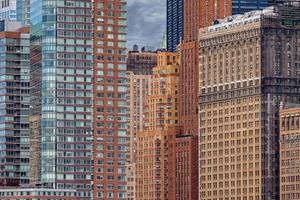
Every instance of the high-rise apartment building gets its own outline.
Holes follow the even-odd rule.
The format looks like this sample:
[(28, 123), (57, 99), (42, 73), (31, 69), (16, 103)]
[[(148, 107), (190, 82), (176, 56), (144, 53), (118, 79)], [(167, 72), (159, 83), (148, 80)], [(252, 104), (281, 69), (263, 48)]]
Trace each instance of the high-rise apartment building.
[(76, 190), (79, 199), (91, 199), (93, 165), (92, 150), (92, 97), (93, 87), (92, 83), (93, 73), (93, 20), (92, 11), (93, 5), (91, 0), (61, 1), (53, 0), (49, 1), (43, 0), (33, 0), (31, 3), (31, 50), (32, 108), (31, 122), (40, 132), (30, 130), (36, 134), (40, 134), (34, 137), (40, 139), (40, 161), (32, 166), (39, 165), (40, 171), (39, 178), (34, 177), (38, 184), (47, 187), (58, 189), (69, 189)]
[(151, 88), (150, 95), (148, 95), (148, 112), (145, 118), (149, 122), (149, 126), (144, 130), (137, 133), (137, 138), (136, 183), (136, 199), (175, 199), (175, 189), (174, 185), (175, 169), (174, 157), (175, 137), (178, 133), (178, 127), (176, 126), (178, 123), (178, 75), (179, 57), (178, 53), (162, 52), (158, 54), (158, 65), (153, 70), (153, 75), (151, 81)]
[(299, 26), (299, 7), (291, 4), (287, 6), (271, 7), (265, 10), (248, 13), (242, 16), (229, 17), (212, 26), (200, 30), (199, 35), (200, 85), (199, 91), (200, 95), (199, 101), (200, 131), (199, 141), (200, 198), (204, 200), (217, 198), (244, 199), (278, 199), (279, 191), (279, 141), (279, 112), (280, 102), (298, 103), (300, 97), (299, 82), (299, 54), (296, 49), (300, 43)]
[(183, 4), (184, 6), (184, 0), (167, 0), (167, 12), (166, 10), (167, 16), (167, 50), (170, 52), (175, 52), (182, 39), (183, 35), (183, 15), (184, 9)]
[(299, 105), (291, 105), (285, 106), (280, 111), (280, 199), (284, 200), (293, 199), (300, 199), (300, 179), (299, 175), (300, 169), (300, 156), (299, 152), (300, 140), (300, 132), (299, 134), (300, 126), (299, 122), (300, 118), (300, 110)]
[(0, 21), (0, 54), (1, 84), (0, 89), (1, 93), (0, 102), (1, 108), (0, 125), (0, 187), (17, 187), (28, 186), (29, 182), (29, 135), (29, 108), (30, 104), (29, 93), (30, 86), (29, 85), (29, 70), (30, 66), (29, 61), (29, 48), (30, 44), (29, 29), (22, 27), (19, 23), (7, 20)]
[(16, 0), (0, 0), (0, 20), (6, 19), (15, 20), (16, 20), (17, 16), (16, 15)]
[(94, 125), (94, 146), (93, 150), (94, 154), (94, 177), (93, 181), (94, 187), (94, 199), (124, 199), (126, 195), (126, 164), (128, 160), (129, 142), (129, 136), (127, 132), (127, 111), (128, 111), (126, 99), (127, 84), (126, 73), (126, 58), (127, 54), (126, 47), (126, 0), (113, 0), (109, 1), (97, 0), (94, 3), (94, 73), (93, 77), (94, 93), (93, 109), (94, 115), (93, 119)]
[[(136, 75), (151, 75), (153, 71), (153, 69), (157, 64), (157, 54), (156, 52), (148, 51), (138, 51), (138, 49), (133, 50), (135, 51), (129, 51), (127, 59), (127, 70), (132, 72)], [(134, 47), (138, 48), (137, 46)]]

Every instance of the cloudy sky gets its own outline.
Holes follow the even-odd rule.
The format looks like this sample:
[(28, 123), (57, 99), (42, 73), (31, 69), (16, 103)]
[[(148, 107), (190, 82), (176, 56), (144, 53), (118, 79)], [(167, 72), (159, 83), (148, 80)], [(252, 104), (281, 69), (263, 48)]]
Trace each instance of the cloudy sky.
[(165, 31), (166, 21), (166, 0), (127, 0), (128, 12), (128, 48), (132, 48), (133, 44), (137, 44), (140, 46), (152, 46), (158, 48), (161, 40)]

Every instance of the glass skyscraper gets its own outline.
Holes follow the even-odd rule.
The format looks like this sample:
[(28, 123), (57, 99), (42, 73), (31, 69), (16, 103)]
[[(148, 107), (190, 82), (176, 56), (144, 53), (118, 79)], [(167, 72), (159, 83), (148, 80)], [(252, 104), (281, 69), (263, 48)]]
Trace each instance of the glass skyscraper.
[(15, 20), (16, 20), (16, 0), (0, 0), (0, 20), (6, 19)]
[(33, 178), (45, 187), (61, 189), (73, 189), (77, 190), (77, 194), (80, 199), (90, 199), (92, 187), (92, 113), (92, 94), (93, 58), (92, 54), (93, 50), (92, 27), (93, 27), (92, 14), (92, 0), (78, 0), (74, 1), (54, 0), (31, 0), (31, 46), (32, 101), (32, 119), (31, 123), (38, 124), (35, 128), (41, 130), (36, 138), (40, 138), (40, 159), (38, 163), (40, 174)]
[(271, 0), (232, 0), (232, 14), (243, 14), (243, 13), (255, 10), (260, 10), (270, 5)]
[(31, 178), (32, 182), (47, 187), (59, 189), (76, 189), (78, 199), (124, 199), (126, 195), (126, 163), (128, 159), (128, 153), (129, 137), (127, 133), (126, 74), (126, 0), (112, 0), (108, 1), (98, 0), (31, 0), (31, 87), (31, 135), (35, 138), (40, 138), (31, 143), (40, 153), (39, 158), (31, 160), (31, 168), (36, 171)]
[(171, 52), (177, 51), (176, 50), (178, 45), (183, 36), (183, 0), (167, 0), (167, 50)]
[(19, 21), (24, 25), (30, 25), (30, 0), (16, 0), (16, 11), (17, 9), (16, 15), (17, 21)]

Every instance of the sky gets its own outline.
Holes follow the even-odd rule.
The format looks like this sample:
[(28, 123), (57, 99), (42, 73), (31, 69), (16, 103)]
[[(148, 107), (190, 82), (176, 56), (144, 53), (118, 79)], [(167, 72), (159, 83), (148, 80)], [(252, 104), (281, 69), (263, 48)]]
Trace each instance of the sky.
[(163, 36), (166, 31), (166, 0), (127, 0), (128, 22), (128, 33), (127, 37), (128, 41), (127, 46), (130, 50), (135, 43), (140, 47), (145, 46), (152, 46), (158, 49)]

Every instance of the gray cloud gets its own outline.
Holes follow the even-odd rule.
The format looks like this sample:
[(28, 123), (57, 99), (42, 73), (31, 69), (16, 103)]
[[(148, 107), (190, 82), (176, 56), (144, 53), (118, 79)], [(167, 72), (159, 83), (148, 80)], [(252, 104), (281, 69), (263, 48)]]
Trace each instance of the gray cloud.
[(166, 28), (166, 0), (127, 0), (128, 18), (128, 48), (132, 48), (133, 44), (137, 44), (140, 46), (153, 46), (158, 48)]

